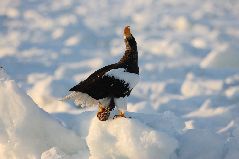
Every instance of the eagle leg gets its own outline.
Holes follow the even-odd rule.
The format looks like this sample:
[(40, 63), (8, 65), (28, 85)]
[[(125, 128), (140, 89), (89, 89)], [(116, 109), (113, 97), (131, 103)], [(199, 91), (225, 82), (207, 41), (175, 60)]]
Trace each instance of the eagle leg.
[(103, 112), (105, 108), (103, 106), (99, 101), (98, 110), (98, 112)]
[(98, 109), (97, 116), (100, 121), (104, 121), (108, 120), (108, 119), (110, 115), (110, 109), (109, 108), (105, 108), (100, 102), (99, 104), (99, 108)]

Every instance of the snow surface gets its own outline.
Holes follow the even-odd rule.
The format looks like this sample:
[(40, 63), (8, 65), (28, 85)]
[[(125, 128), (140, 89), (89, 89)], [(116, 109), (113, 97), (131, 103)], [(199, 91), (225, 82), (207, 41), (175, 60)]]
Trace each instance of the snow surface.
[[(220, 67), (227, 68), (239, 68), (239, 61), (238, 63), (239, 55), (239, 49), (238, 45), (234, 46), (235, 45), (229, 46), (225, 44), (226, 45), (221, 46), (217, 49), (216, 49), (208, 54), (206, 58), (201, 62), (200, 66), (203, 68), (216, 68)], [(231, 62), (228, 62), (229, 61)]]
[[(0, 68), (0, 158), (7, 159), (30, 159), (34, 158), (51, 159), (62, 158), (66, 159), (105, 158), (152, 158), (156, 155), (164, 159), (238, 159), (239, 153), (239, 73), (238, 69), (239, 53), (238, 49), (239, 33), (239, 1), (235, 0), (226, 1), (222, 0), (195, 0), (191, 1), (183, 0), (119, 0), (115, 1), (105, 0), (61, 0), (53, 1), (43, 0), (39, 1), (31, 0), (5, 0), (0, 2), (0, 64), (10, 77)], [(125, 25), (130, 25), (132, 33), (137, 40), (139, 55), (140, 80), (128, 100), (128, 114), (132, 119), (119, 119), (100, 122), (95, 118), (96, 112), (95, 108), (81, 109), (75, 108), (74, 103), (62, 102), (57, 100), (68, 94), (67, 90), (87, 77), (99, 67), (116, 62), (122, 55), (125, 49), (122, 32)]]

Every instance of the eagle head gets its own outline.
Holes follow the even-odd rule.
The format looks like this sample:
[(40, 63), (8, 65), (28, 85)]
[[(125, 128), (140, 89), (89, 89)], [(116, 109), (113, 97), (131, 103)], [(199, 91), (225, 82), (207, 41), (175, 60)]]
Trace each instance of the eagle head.
[(126, 26), (124, 29), (124, 37), (126, 38), (132, 36), (131, 32), (130, 31), (130, 26)]

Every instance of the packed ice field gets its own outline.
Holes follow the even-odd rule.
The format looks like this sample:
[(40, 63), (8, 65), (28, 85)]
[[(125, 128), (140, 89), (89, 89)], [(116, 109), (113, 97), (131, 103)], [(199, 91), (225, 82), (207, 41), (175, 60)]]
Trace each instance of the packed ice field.
[[(0, 67), (0, 121), (0, 159), (7, 159), (154, 159), (239, 159), (239, 8), (239, 1), (235, 0), (190, 0), (118, 0), (114, 1), (106, 0), (59, 0), (55, 1), (45, 0), (1, 0), (0, 5)], [(89, 76), (94, 71), (104, 66), (118, 61), (124, 52), (123, 27), (129, 24), (138, 44), (140, 75), (140, 81), (133, 90), (128, 100), (128, 113), (132, 118), (119, 118), (103, 122), (98, 120), (96, 116), (97, 107), (81, 109), (72, 102), (63, 102), (58, 100), (67, 95), (70, 88)]]

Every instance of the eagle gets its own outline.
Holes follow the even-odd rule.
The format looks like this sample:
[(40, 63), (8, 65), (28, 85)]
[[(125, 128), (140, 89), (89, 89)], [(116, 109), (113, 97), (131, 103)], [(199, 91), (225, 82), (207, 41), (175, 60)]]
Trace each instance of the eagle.
[(125, 117), (125, 113), (127, 109), (127, 99), (131, 92), (134, 87), (135, 87), (139, 80), (138, 54), (137, 48), (137, 44), (134, 37), (131, 33), (129, 26), (126, 26), (123, 31), (125, 47), (125, 52), (121, 59), (116, 63), (108, 65), (94, 72), (89, 77), (73, 87), (68, 91), (72, 92), (61, 100), (66, 100), (71, 99), (75, 101), (76, 105), (80, 105), (81, 107), (88, 106), (98, 105), (98, 109), (97, 116), (99, 120), (103, 121), (108, 120), (110, 114), (114, 109), (115, 114), (113, 118), (121, 117)]

